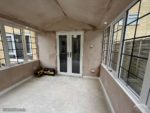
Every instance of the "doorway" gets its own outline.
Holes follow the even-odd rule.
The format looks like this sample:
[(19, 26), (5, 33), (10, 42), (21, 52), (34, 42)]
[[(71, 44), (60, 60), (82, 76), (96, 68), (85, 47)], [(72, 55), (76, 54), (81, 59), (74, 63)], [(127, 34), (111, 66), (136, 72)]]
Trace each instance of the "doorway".
[(57, 32), (57, 66), (58, 74), (69, 75), (78, 76), (82, 76), (82, 69), (83, 53), (83, 32)]

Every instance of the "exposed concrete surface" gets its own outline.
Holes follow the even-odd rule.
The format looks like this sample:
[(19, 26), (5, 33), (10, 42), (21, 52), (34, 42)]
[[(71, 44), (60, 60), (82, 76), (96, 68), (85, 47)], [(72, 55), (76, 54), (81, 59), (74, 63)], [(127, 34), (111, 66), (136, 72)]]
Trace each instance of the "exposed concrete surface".
[[(3, 108), (23, 108), (27, 111), (24, 113), (110, 113), (108, 110), (106, 101), (103, 94), (102, 89), (100, 85), (98, 80), (94, 79), (80, 78), (71, 77), (59, 76), (54, 77), (44, 76), (46, 77), (38, 78), (34, 78), (30, 80), (11, 91), (0, 97), (0, 113), (5, 113), (7, 112), (3, 112)], [(19, 113), (21, 112), (16, 112)]]

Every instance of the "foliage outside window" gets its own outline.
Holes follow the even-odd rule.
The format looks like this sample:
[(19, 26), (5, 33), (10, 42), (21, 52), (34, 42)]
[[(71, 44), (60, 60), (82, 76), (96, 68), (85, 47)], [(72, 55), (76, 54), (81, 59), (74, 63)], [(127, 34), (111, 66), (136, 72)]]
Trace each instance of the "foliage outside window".
[[(129, 9), (128, 12), (127, 20), (125, 28), (126, 30), (123, 43), (122, 57), (121, 61), (120, 70), (120, 77), (124, 80), (126, 84), (132, 88), (136, 93), (136, 94), (140, 95), (142, 87), (146, 67), (150, 50), (150, 1), (148, 0), (142, 0), (138, 2), (135, 5)], [(132, 19), (132, 21), (131, 22), (130, 16), (128, 16), (133, 14), (138, 14), (136, 18)], [(130, 19), (130, 22), (127, 21), (129, 21)]]

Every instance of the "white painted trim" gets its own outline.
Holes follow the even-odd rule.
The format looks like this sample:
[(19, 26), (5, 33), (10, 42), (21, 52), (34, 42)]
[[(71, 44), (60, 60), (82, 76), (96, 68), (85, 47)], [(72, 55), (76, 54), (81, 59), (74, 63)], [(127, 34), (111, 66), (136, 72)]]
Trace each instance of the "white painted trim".
[(9, 87), (1, 91), (0, 92), (0, 96), (1, 96), (10, 91), (24, 83), (34, 77), (32, 76), (30, 76), (26, 78), (21, 81), (20, 81)]
[[(9, 69), (14, 68), (25, 65), (26, 64), (33, 63), (38, 61), (40, 60), (30, 60), (32, 61), (25, 62), (22, 64), (18, 64), (11, 66), (7, 67), (9, 66), (3, 67), (5, 68), (0, 68), (0, 72), (1, 71)], [(1, 75), (0, 74), (0, 76), (1, 76)]]
[(105, 69), (105, 72), (106, 70), (111, 77), (118, 85), (125, 93), (135, 105), (134, 108), (135, 106), (135, 110), (137, 108), (141, 111), (143, 112), (141, 113), (150, 113), (150, 111), (147, 106), (146, 106), (142, 103), (141, 102), (137, 96), (135, 95), (131, 89), (132, 88), (127, 87), (119, 78), (115, 77), (116, 75), (113, 74), (115, 73), (110, 72), (105, 65), (102, 64), (101, 66)]
[(115, 111), (112, 105), (109, 97), (103, 84), (100, 78), (99, 77), (99, 81), (103, 91), (104, 95), (106, 99), (107, 103), (108, 106), (110, 111), (112, 112), (110, 113), (115, 113)]
[[(57, 41), (56, 40), (57, 50), (57, 68), (58, 74), (62, 75), (73, 76), (77, 76), (82, 77), (83, 75), (82, 76), (83, 72), (83, 50), (84, 44), (83, 46), (84, 42), (84, 32), (82, 31), (61, 31), (56, 33), (56, 37)], [(81, 35), (81, 39), (80, 42), (81, 46), (80, 51), (80, 74), (70, 73), (72, 72), (71, 70), (73, 69), (70, 69), (72, 62), (71, 58), (67, 58), (67, 67), (68, 71), (67, 73), (63, 72), (60, 72), (60, 68), (59, 55), (59, 35), (66, 35), (67, 37), (67, 44), (69, 47), (73, 47), (70, 45), (72, 42), (71, 35)], [(67, 52), (72, 52), (71, 49), (72, 48), (67, 48)]]

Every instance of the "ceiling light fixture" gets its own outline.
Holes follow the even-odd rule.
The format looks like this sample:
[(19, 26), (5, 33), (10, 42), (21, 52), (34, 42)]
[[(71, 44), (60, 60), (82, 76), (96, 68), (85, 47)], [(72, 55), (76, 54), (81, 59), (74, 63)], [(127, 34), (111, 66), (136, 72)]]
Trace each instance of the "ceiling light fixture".
[(107, 25), (107, 21), (106, 22), (105, 20), (104, 25)]

